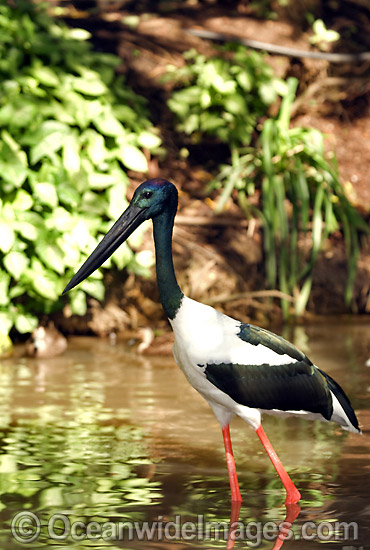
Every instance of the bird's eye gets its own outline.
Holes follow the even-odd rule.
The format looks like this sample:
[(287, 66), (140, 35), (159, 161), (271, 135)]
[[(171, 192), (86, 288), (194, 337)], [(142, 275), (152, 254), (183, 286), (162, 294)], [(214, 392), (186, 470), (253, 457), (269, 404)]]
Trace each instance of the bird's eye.
[(145, 191), (143, 195), (145, 199), (149, 199), (153, 194), (153, 192), (151, 191)]

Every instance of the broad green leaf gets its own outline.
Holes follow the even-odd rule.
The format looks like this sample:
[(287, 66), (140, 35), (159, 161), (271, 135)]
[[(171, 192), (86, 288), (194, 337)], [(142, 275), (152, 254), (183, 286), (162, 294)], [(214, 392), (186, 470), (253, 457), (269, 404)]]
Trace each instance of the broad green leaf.
[[(184, 123), (179, 126), (179, 129), (189, 135), (196, 131), (200, 129), (200, 117), (197, 113), (193, 113), (188, 116), (184, 122)], [(205, 112), (205, 117), (207, 118), (213, 115), (210, 115), (206, 110)], [(222, 125), (223, 123), (218, 116), (217, 120), (221, 122)]]
[(31, 280), (34, 290), (41, 296), (48, 300), (55, 301), (58, 299), (60, 294), (56, 279), (46, 272), (42, 273), (38, 272), (34, 272)]
[(134, 249), (139, 247), (142, 243), (144, 234), (150, 229), (151, 225), (151, 224), (150, 220), (146, 220), (140, 225), (128, 239), (128, 244), (129, 242), (130, 247), (134, 248)]
[(118, 137), (126, 134), (123, 126), (119, 120), (114, 116), (111, 109), (107, 107), (105, 107), (94, 120), (94, 124), (99, 131), (103, 134), (107, 136)]
[(137, 263), (143, 267), (145, 268), (149, 268), (153, 266), (155, 261), (154, 256), (151, 250), (143, 250), (137, 253), (135, 258)]
[(306, 133), (302, 136), (303, 139), (305, 144), (307, 144), (310, 149), (319, 153), (322, 153), (323, 149), (324, 139), (324, 135), (318, 130), (314, 128), (312, 128)]
[(18, 331), (18, 332), (22, 334), (32, 332), (38, 325), (38, 318), (31, 314), (20, 313), (22, 314), (17, 314), (15, 318), (15, 327)]
[(73, 207), (77, 207), (81, 201), (81, 197), (77, 190), (72, 185), (66, 184), (58, 184), (56, 191), (60, 202)]
[(0, 270), (0, 305), (2, 306), (6, 306), (8, 305), (10, 300), (9, 295), (9, 286), (11, 278), (9, 274), (4, 271)]
[(21, 252), (14, 251), (9, 253), (3, 258), (4, 265), (9, 273), (13, 276), (14, 279), (18, 281), (23, 273), (27, 267), (29, 263), (29, 259), (26, 254)]
[(20, 187), (26, 179), (28, 172), (28, 163), (26, 154), (23, 150), (16, 151), (12, 150), (5, 142), (0, 147), (0, 174), (3, 179), (8, 182), (14, 187)]
[(58, 86), (59, 82), (59, 78), (54, 70), (47, 66), (41, 66), (41, 65), (31, 70), (31, 73), (40, 83), (46, 86), (54, 87)]
[(86, 116), (89, 122), (94, 122), (99, 115), (104, 111), (104, 106), (100, 100), (96, 98), (96, 100), (85, 101), (84, 103), (86, 108)]
[(23, 221), (25, 221), (39, 228), (45, 227), (44, 226), (44, 220), (42, 216), (36, 212), (32, 211), (18, 211), (16, 216), (16, 220)]
[(80, 219), (73, 228), (71, 232), (71, 237), (75, 242), (81, 252), (89, 253), (94, 249), (96, 245), (96, 241), (92, 235), (87, 224), (84, 220)]
[(122, 122), (125, 126), (136, 127), (136, 123), (138, 115), (137, 111), (127, 105), (115, 105), (113, 111), (115, 117)]
[(15, 199), (12, 204), (14, 209), (17, 210), (25, 211), (29, 210), (32, 206), (33, 204), (33, 200), (30, 194), (25, 191), (26, 190), (20, 189), (17, 192)]
[(14, 227), (18, 233), (19, 233), (26, 239), (31, 241), (35, 241), (38, 237), (39, 236), (39, 232), (38, 228), (33, 225), (32, 223), (25, 221), (18, 221), (18, 220), (14, 222)]
[(56, 243), (60, 248), (62, 250), (64, 263), (66, 266), (75, 268), (78, 263), (81, 262), (81, 254), (79, 248), (77, 244), (69, 233), (63, 233), (63, 235), (57, 238)]
[[(17, 143), (11, 134), (8, 131), (4, 130), (1, 133), (1, 137), (2, 139), (14, 153), (18, 152), (22, 149), (21, 148), (18, 142)], [(27, 165), (27, 159), (24, 164)]]
[(314, 21), (312, 27), (315, 34), (309, 39), (312, 44), (315, 44), (321, 42), (331, 42), (336, 41), (340, 39), (340, 34), (336, 31), (327, 29), (323, 20), (319, 19)]
[(106, 213), (108, 207), (107, 203), (105, 199), (105, 195), (100, 195), (98, 201), (97, 198), (96, 192), (92, 191), (86, 191), (82, 197), (80, 209), (81, 213), (86, 212), (90, 216), (95, 216), (95, 220), (100, 220), (100, 217)]
[(139, 172), (147, 172), (148, 168), (147, 161), (144, 155), (140, 149), (132, 145), (126, 144), (128, 145), (122, 145), (117, 151), (117, 157), (128, 169), (133, 170)]
[(70, 127), (65, 123), (59, 121), (52, 118), (49, 118), (33, 129), (28, 133), (27, 132), (24, 142), (30, 145), (35, 145), (47, 137), (56, 134), (61, 134), (67, 135), (70, 131)]
[(58, 199), (57, 192), (54, 185), (50, 183), (44, 182), (37, 182), (32, 185), (33, 191), (37, 198), (40, 203), (44, 204), (53, 208), (58, 205)]
[(82, 316), (86, 314), (87, 309), (86, 296), (85, 292), (81, 290), (77, 290), (75, 291), (70, 293), (70, 302), (72, 313), (78, 315)]
[(88, 31), (84, 29), (80, 28), (71, 28), (73, 29), (68, 29), (68, 36), (74, 40), (85, 41), (90, 39), (92, 34)]
[(253, 80), (250, 73), (243, 71), (242, 71), (237, 74), (236, 79), (239, 84), (241, 88), (247, 92), (250, 92), (252, 88), (253, 84)]
[(107, 193), (108, 199), (108, 203), (107, 214), (110, 218), (115, 220), (120, 216), (127, 205), (125, 194), (126, 190), (126, 184), (123, 182), (119, 182), (114, 185), (108, 189)]
[(30, 155), (31, 164), (34, 165), (38, 163), (43, 157), (48, 157), (52, 158), (53, 153), (54, 153), (61, 149), (66, 139), (67, 131), (60, 131), (58, 130), (49, 134), (41, 141), (31, 148)]
[(9, 312), (0, 311), (0, 334), (5, 335), (7, 335), (10, 331), (13, 325), (13, 314)]
[(95, 78), (91, 77), (89, 78), (79, 77), (75, 77), (73, 81), (73, 86), (75, 90), (81, 93), (92, 96), (99, 96), (107, 92), (107, 88), (105, 84), (96, 76)]
[(13, 228), (8, 224), (4, 222), (0, 222), (0, 250), (4, 253), (6, 254), (12, 247), (14, 243), (15, 238), (15, 234)]
[[(129, 247), (127, 243), (123, 243), (114, 253), (111, 258), (112, 262), (117, 266), (120, 271), (125, 267), (132, 261), (134, 254)], [(105, 262), (104, 267), (108, 267)]]
[(268, 105), (274, 102), (276, 98), (276, 91), (272, 85), (271, 83), (266, 83), (259, 85), (259, 94), (263, 102)]
[(45, 264), (48, 268), (49, 267), (58, 273), (63, 274), (65, 270), (65, 265), (62, 253), (60, 249), (57, 245), (48, 243), (45, 241), (37, 243), (35, 250), (38, 256)]
[(105, 159), (107, 155), (107, 151), (105, 145), (105, 141), (103, 136), (97, 132), (91, 129), (88, 129), (83, 136), (87, 138), (87, 145), (86, 150), (88, 155), (90, 159), (94, 164), (96, 166), (100, 165)]
[(88, 294), (100, 301), (104, 300), (105, 290), (103, 281), (89, 278), (91, 279), (87, 279), (81, 283), (81, 289), (82, 289)]
[(150, 275), (150, 268), (147, 267), (137, 262), (136, 257), (134, 256), (128, 267), (129, 270), (140, 276), (148, 278)]
[(212, 82), (212, 86), (219, 92), (226, 95), (234, 92), (236, 88), (236, 84), (234, 80), (228, 79), (230, 78), (225, 79), (220, 75), (215, 75), (215, 77)]
[(0, 110), (0, 126), (7, 126), (14, 117), (16, 110), (12, 104), (8, 103), (7, 102)]
[(204, 90), (200, 98), (200, 104), (202, 109), (207, 109), (211, 106), (212, 102), (211, 94), (207, 91), (209, 90)]
[(95, 172), (88, 175), (89, 187), (92, 189), (104, 189), (112, 185), (114, 185), (115, 181), (115, 178), (113, 174), (109, 173), (108, 174)]
[(136, 29), (138, 26), (140, 22), (140, 17), (137, 15), (129, 15), (122, 18), (122, 23), (132, 29)]
[(149, 149), (153, 149), (158, 147), (161, 145), (162, 141), (160, 137), (150, 132), (144, 131), (139, 134), (138, 139), (138, 145), (142, 147), (145, 147)]
[(189, 109), (189, 105), (199, 105), (200, 100), (202, 93), (202, 89), (198, 86), (193, 86), (177, 91), (173, 93), (172, 97), (168, 100), (168, 104), (171, 110), (172, 110), (179, 115), (184, 116), (188, 113)]
[(80, 149), (79, 144), (75, 135), (72, 134), (65, 137), (63, 148), (63, 165), (68, 174), (72, 175), (79, 172), (80, 168)]
[(10, 298), (13, 299), (26, 293), (27, 290), (26, 287), (20, 284), (16, 284), (11, 287), (9, 293)]
[[(85, 98), (78, 93), (73, 91), (70, 91), (66, 93), (62, 93), (63, 105), (66, 110), (70, 115), (73, 119), (73, 123), (83, 129), (87, 127), (98, 113), (95, 107), (93, 110), (94, 105), (98, 104), (100, 113), (101, 107), (100, 102), (90, 101)], [(89, 111), (93, 111), (92, 113)]]
[(246, 110), (246, 106), (244, 98), (240, 95), (236, 93), (231, 95), (225, 100), (225, 108), (231, 113), (238, 115), (244, 114)]
[[(207, 132), (211, 132), (221, 127), (225, 127), (225, 121), (221, 118), (208, 112), (204, 112), (199, 116), (200, 123), (202, 130)], [(191, 114), (187, 120), (184, 126), (184, 130), (188, 135), (199, 127), (198, 115), (195, 120)]]
[(277, 78), (272, 81), (272, 84), (277, 94), (283, 97), (288, 93), (288, 86), (287, 82), (279, 78)]
[(45, 223), (46, 228), (50, 230), (55, 229), (61, 232), (66, 232), (72, 230), (76, 223), (75, 219), (65, 208), (61, 207), (57, 207), (51, 214), (50, 216), (46, 218)]
[(15, 100), (11, 106), (10, 105), (8, 110), (6, 105), (0, 112), (0, 125), (6, 125), (13, 130), (14, 129), (27, 129), (39, 112), (37, 106), (35, 99), (28, 100), (24, 95), (18, 99), (20, 100)]
[(62, 104), (58, 101), (50, 99), (50, 107), (56, 120), (69, 125), (74, 125), (76, 121), (74, 116), (70, 109), (66, 105)]

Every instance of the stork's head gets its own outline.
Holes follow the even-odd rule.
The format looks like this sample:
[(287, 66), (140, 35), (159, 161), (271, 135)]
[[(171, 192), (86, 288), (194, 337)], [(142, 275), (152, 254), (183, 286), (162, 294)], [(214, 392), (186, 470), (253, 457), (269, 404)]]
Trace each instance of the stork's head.
[(156, 178), (143, 182), (136, 190), (131, 201), (129, 209), (131, 207), (139, 208), (144, 212), (145, 210), (145, 219), (154, 218), (165, 210), (172, 210), (177, 207), (178, 194), (175, 186), (170, 182), (168, 180)]
[(155, 218), (167, 211), (174, 216), (177, 208), (178, 195), (176, 187), (172, 183), (167, 180), (157, 178), (143, 182), (136, 190), (128, 207), (112, 227), (86, 261), (81, 267), (68, 284), (64, 290), (63, 294), (70, 290), (85, 279), (105, 262), (113, 253), (135, 230), (142, 222), (151, 218)]

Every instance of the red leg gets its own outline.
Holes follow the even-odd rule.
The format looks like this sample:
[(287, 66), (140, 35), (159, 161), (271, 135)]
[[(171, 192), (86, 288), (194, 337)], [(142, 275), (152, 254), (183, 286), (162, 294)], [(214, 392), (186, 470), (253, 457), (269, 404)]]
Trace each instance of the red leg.
[(293, 483), (283, 466), (280, 460), (272, 446), (263, 429), (261, 424), (256, 432), (259, 437), (283, 484), (286, 490), (287, 494), (285, 504), (291, 504), (295, 503), (299, 501), (301, 497), (300, 493)]
[(230, 436), (229, 425), (222, 428), (222, 432), (224, 441), (226, 456), (227, 465), (229, 476), (231, 492), (232, 501), (236, 501), (241, 502), (242, 500), (239, 487), (236, 470), (234, 458), (232, 448)]

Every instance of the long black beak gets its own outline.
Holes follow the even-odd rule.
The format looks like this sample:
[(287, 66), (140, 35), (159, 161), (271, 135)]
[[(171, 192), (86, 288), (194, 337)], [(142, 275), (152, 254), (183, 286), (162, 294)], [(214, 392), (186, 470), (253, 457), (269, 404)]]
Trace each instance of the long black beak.
[(114, 252), (134, 231), (146, 218), (146, 209), (130, 204), (125, 211), (112, 227), (78, 271), (64, 289), (63, 295), (84, 280), (104, 263)]

